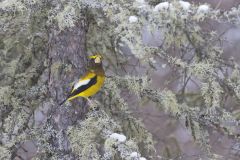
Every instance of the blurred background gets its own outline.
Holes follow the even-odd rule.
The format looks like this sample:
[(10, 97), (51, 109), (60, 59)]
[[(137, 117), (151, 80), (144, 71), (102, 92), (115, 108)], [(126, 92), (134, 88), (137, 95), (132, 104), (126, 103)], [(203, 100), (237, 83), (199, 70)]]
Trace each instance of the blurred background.
[[(143, 122), (148, 130), (151, 132), (156, 143), (155, 145), (157, 153), (165, 157), (170, 157), (173, 159), (179, 159), (190, 160), (199, 159), (200, 156), (203, 157), (203, 154), (200, 149), (198, 145), (194, 142), (190, 131), (185, 126), (185, 121), (179, 121), (162, 112), (152, 103), (143, 104), (140, 108), (136, 107), (131, 108), (135, 116), (139, 117)], [(213, 22), (208, 22), (208, 24), (202, 24), (207, 27), (211, 27), (217, 30), (219, 34), (223, 34), (225, 41), (223, 45), (224, 47), (224, 58), (228, 58), (233, 57), (236, 61), (240, 63), (240, 28), (229, 24), (221, 24)], [(209, 128), (210, 147), (211, 145), (214, 153), (222, 156), (215, 158), (218, 159), (229, 159), (236, 160), (240, 159), (240, 151), (236, 144), (234, 140), (215, 131), (211, 131)], [(166, 82), (172, 77), (174, 73), (166, 64), (167, 63), (162, 62), (162, 67), (156, 72), (152, 73), (153, 87), (162, 89), (167, 88), (174, 90), (176, 90), (178, 86), (173, 82), (166, 85)], [(228, 10), (232, 8), (232, 7), (236, 7), (240, 4), (240, 0), (192, 0), (188, 2), (199, 4), (209, 3), (212, 8), (218, 8), (222, 10)], [(158, 44), (159, 40), (159, 35), (157, 34), (154, 35), (149, 33), (145, 33), (143, 37), (145, 42), (149, 44), (154, 45)], [(226, 102), (228, 104), (227, 107), (231, 107), (239, 109), (239, 106), (237, 106), (230, 100)], [(133, 96), (129, 102), (130, 103), (135, 104), (134, 100), (137, 98)], [(197, 86), (193, 85), (188, 88), (189, 89), (195, 90)], [(133, 104), (128, 106), (134, 106)]]

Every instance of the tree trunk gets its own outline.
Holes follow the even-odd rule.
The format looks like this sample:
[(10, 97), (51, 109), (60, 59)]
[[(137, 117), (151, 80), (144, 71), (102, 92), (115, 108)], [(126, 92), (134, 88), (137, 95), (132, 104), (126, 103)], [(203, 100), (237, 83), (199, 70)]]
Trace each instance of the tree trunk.
[(71, 82), (78, 80), (79, 76), (83, 74), (86, 71), (87, 57), (85, 45), (86, 37), (86, 26), (83, 20), (76, 24), (76, 26), (70, 29), (62, 31), (61, 33), (57, 33), (54, 29), (50, 29), (48, 45), (48, 61), (48, 67), (42, 75), (48, 79), (48, 96), (44, 103), (48, 105), (45, 106), (50, 109), (48, 118), (49, 122), (57, 132), (62, 135), (59, 138), (55, 137), (52, 140), (52, 144), (56, 151), (63, 155), (71, 153), (69, 145), (66, 132), (67, 128), (77, 122), (77, 120), (85, 118), (84, 117), (86, 103), (80, 98), (74, 100), (71, 106), (66, 107), (66, 105), (64, 104), (60, 106), (59, 103), (65, 99), (67, 95), (71, 88)]

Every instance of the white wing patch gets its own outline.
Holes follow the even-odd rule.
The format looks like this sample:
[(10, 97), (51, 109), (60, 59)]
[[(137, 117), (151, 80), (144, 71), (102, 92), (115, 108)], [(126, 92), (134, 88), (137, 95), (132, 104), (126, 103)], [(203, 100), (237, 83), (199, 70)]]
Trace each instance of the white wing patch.
[(89, 83), (90, 79), (85, 79), (87, 80), (83, 80), (78, 82), (74, 84), (74, 90), (80, 87)]

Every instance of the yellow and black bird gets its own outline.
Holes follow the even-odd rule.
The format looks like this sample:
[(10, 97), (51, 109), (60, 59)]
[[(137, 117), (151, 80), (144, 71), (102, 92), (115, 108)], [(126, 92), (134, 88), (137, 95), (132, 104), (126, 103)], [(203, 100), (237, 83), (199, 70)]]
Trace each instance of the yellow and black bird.
[(88, 101), (88, 97), (89, 97), (97, 93), (101, 88), (103, 84), (105, 79), (105, 75), (104, 70), (102, 64), (102, 56), (100, 55), (93, 55), (95, 56), (90, 56), (89, 59), (90, 59), (88, 69), (87, 67), (87, 72), (84, 76), (80, 77), (79, 81), (74, 84), (71, 91), (65, 100), (60, 103), (60, 105), (61, 105), (67, 101), (71, 100), (77, 97), (82, 97), (87, 99)]

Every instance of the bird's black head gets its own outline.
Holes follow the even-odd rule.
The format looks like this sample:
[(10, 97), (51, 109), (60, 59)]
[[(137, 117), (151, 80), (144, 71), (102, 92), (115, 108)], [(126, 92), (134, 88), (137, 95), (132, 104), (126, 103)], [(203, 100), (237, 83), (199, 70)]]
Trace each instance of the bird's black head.
[(90, 61), (96, 64), (101, 64), (102, 62), (102, 56), (98, 54), (97, 55), (89, 56)]
[(102, 68), (102, 59), (103, 59), (101, 55), (97, 54), (96, 55), (90, 56), (89, 55), (89, 59), (88, 68), (92, 70), (101, 70)]

